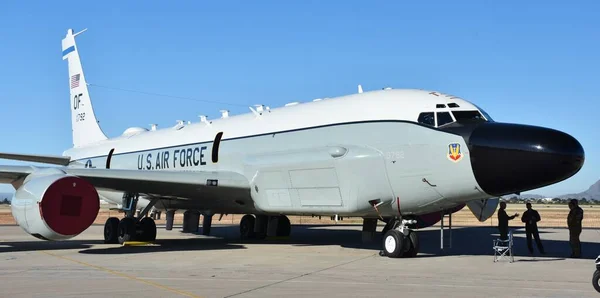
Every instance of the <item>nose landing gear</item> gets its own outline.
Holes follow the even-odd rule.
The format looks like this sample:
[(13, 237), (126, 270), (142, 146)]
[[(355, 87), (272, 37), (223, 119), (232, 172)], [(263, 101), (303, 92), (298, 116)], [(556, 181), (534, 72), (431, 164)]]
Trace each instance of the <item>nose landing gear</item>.
[(409, 258), (416, 257), (419, 251), (419, 241), (417, 233), (409, 229), (407, 225), (417, 223), (413, 220), (402, 220), (394, 219), (385, 227), (388, 228), (383, 237), (383, 250), (378, 253), (382, 256), (386, 256), (392, 258), (399, 258), (397, 257)]

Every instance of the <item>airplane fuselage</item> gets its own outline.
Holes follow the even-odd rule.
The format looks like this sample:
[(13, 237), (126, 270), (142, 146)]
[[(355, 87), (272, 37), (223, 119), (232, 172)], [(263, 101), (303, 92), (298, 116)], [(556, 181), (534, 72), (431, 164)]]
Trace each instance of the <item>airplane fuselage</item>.
[[(480, 190), (471, 167), (467, 145), (462, 136), (416, 122), (419, 114), (425, 111), (435, 111), (435, 103), (445, 103), (446, 97), (439, 100), (426, 92), (417, 90), (385, 90), (313, 102), (214, 120), (149, 131), (143, 129), (131, 130), (121, 137), (100, 142), (91, 146), (65, 151), (75, 161), (69, 166), (105, 168), (107, 164), (112, 169), (136, 169), (142, 171), (229, 171), (243, 174), (249, 180), (250, 190), (247, 195), (253, 204), (241, 206), (225, 206), (196, 198), (181, 198), (167, 202), (156, 208), (210, 210), (216, 213), (229, 213), (334, 214), (358, 216), (377, 216), (373, 204), (378, 204), (382, 216), (398, 215), (398, 207), (403, 214), (426, 213), (453, 207), (471, 200), (491, 197)], [(114, 203), (120, 203), (120, 193), (104, 193), (100, 194)], [(458, 99), (451, 99), (468, 110), (478, 110), (465, 101)]]

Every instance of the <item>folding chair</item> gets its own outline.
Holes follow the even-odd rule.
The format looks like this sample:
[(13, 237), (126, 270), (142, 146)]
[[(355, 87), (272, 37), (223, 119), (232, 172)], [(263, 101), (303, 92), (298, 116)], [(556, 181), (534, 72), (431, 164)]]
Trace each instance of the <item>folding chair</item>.
[[(514, 262), (514, 255), (512, 250), (513, 244), (513, 230), (509, 230), (508, 239), (506, 240), (497, 239), (493, 240), (494, 262), (496, 262), (502, 259), (507, 258), (510, 263)], [(508, 252), (508, 257), (507, 255)]]

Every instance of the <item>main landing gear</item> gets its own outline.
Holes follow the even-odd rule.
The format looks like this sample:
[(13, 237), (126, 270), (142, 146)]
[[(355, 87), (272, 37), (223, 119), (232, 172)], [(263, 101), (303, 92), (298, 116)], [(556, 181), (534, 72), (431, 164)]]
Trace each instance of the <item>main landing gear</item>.
[(283, 215), (276, 216), (258, 215), (248, 215), (243, 216), (240, 222), (240, 235), (242, 239), (264, 239), (268, 236), (285, 237), (289, 236), (291, 231), (291, 225), (287, 216)]
[(125, 217), (120, 220), (115, 217), (108, 218), (104, 227), (104, 243), (109, 244), (122, 244), (128, 241), (154, 241), (156, 238), (156, 233), (157, 231), (155, 222), (151, 217), (147, 217), (148, 212), (158, 200), (154, 199), (142, 210), (137, 218), (134, 216), (136, 210), (139, 194), (125, 193), (123, 197), (122, 205), (125, 212)]
[(392, 258), (399, 258), (397, 257), (409, 258), (416, 257), (419, 251), (419, 241), (417, 233), (409, 229), (407, 225), (417, 223), (413, 220), (405, 220), (391, 219), (386, 225), (384, 229), (383, 244), (383, 250), (379, 252), (381, 256), (386, 256)]

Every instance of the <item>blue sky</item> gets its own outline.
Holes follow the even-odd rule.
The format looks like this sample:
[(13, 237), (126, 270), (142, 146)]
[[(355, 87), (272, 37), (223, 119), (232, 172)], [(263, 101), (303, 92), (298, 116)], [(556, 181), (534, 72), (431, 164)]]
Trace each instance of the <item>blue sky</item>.
[[(581, 171), (569, 180), (533, 192), (551, 195), (582, 191), (600, 178), (599, 108), (600, 64), (600, 2), (596, 1), (472, 1), (220, 1), (212, 3), (201, 1), (124, 2), (120, 1), (50, 3), (30, 1), (4, 1), (0, 3), (0, 103), (0, 151), (46, 154), (60, 154), (71, 145), (67, 65), (61, 58), (61, 40), (69, 27), (77, 31), (88, 28), (77, 40), (88, 82), (99, 85), (222, 102), (218, 104), (125, 92), (91, 86), (90, 91), (97, 117), (104, 131), (111, 136), (119, 135), (128, 127), (156, 123), (162, 127), (174, 125), (177, 119), (197, 121), (199, 113), (218, 118), (220, 109), (229, 109), (231, 114), (248, 113), (247, 105), (264, 104), (273, 107), (287, 103), (354, 93), (358, 83), (366, 90), (386, 87), (431, 89), (458, 95), (481, 106), (497, 121), (539, 125), (565, 131), (580, 140), (586, 152), (586, 162)], [(11, 191), (12, 187), (3, 185), (0, 191)], [(22, 164), (3, 160), (2, 164)]]

